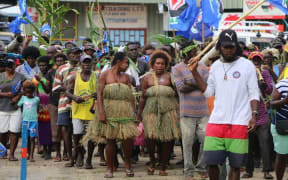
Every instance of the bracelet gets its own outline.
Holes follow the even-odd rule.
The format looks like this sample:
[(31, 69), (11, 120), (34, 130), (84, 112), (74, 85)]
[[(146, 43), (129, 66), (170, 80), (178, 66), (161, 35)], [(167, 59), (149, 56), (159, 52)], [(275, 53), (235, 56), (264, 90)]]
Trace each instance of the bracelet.
[(257, 110), (253, 110), (252, 113), (252, 114), (256, 114), (257, 116), (258, 112)]

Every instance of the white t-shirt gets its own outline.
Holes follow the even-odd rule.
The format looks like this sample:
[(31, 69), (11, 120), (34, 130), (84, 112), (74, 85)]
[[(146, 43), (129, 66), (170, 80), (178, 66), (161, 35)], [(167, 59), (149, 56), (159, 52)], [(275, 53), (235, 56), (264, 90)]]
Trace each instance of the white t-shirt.
[[(231, 63), (224, 63), (219, 60), (214, 63), (211, 67), (207, 83), (207, 88), (204, 94), (207, 98), (215, 95), (214, 108), (210, 117), (209, 123), (222, 124), (244, 125), (248, 125), (248, 124), (252, 117), (251, 100), (259, 100), (260, 96), (260, 91), (258, 86), (258, 82), (257, 78), (256, 69), (252, 62), (242, 57), (237, 60)], [(225, 71), (227, 76), (225, 81)]]

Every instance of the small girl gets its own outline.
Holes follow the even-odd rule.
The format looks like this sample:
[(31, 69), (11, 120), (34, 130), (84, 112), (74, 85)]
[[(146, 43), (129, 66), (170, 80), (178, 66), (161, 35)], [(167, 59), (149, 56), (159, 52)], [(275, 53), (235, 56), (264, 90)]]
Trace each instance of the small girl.
[(23, 106), (23, 111), (22, 115), (23, 121), (22, 123), (28, 125), (28, 136), (30, 137), (28, 140), (28, 160), (30, 160), (30, 162), (34, 162), (34, 155), (33, 157), (35, 146), (35, 139), (37, 136), (38, 118), (37, 114), (40, 101), (39, 97), (35, 97), (34, 95), (35, 89), (36, 88), (33, 82), (29, 80), (27, 80), (23, 83), (24, 97), (23, 95), (17, 104), (17, 108)]

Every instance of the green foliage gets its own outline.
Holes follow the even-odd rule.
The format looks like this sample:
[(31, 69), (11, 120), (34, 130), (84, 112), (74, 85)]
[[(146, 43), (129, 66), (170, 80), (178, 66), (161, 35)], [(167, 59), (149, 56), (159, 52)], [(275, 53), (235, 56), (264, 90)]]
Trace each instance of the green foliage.
[(176, 43), (180, 44), (183, 39), (184, 38), (180, 36), (170, 37), (166, 35), (161, 34), (157, 34), (150, 39), (153, 39), (158, 41), (163, 45), (170, 44), (175, 42), (176, 40)]
[(29, 0), (29, 5), (37, 10), (39, 14), (39, 22), (37, 23), (33, 23), (29, 22), (35, 32), (40, 44), (43, 44), (48, 45), (41, 36), (42, 34), (40, 30), (43, 25), (47, 23), (49, 23), (50, 26), (52, 31), (52, 35), (50, 37), (50, 44), (53, 39), (60, 37), (60, 39), (63, 35), (63, 32), (68, 29), (75, 28), (73, 27), (67, 27), (63, 28), (60, 26), (64, 24), (68, 24), (67, 20), (64, 18), (66, 13), (67, 14), (70, 10), (77, 14), (79, 14), (78, 10), (72, 9), (71, 9), (69, 4), (68, 3), (62, 4), (60, 4), (60, 0)]

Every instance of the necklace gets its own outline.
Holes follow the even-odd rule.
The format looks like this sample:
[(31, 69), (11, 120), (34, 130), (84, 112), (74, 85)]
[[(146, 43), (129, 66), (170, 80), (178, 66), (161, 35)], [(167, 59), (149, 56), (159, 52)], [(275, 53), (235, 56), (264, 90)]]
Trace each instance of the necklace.
[(233, 67), (235, 63), (232, 63), (230, 67), (226, 70), (225, 71), (224, 63), (222, 63), (224, 72), (224, 80), (226, 81), (228, 79), (227, 74), (229, 70)]

